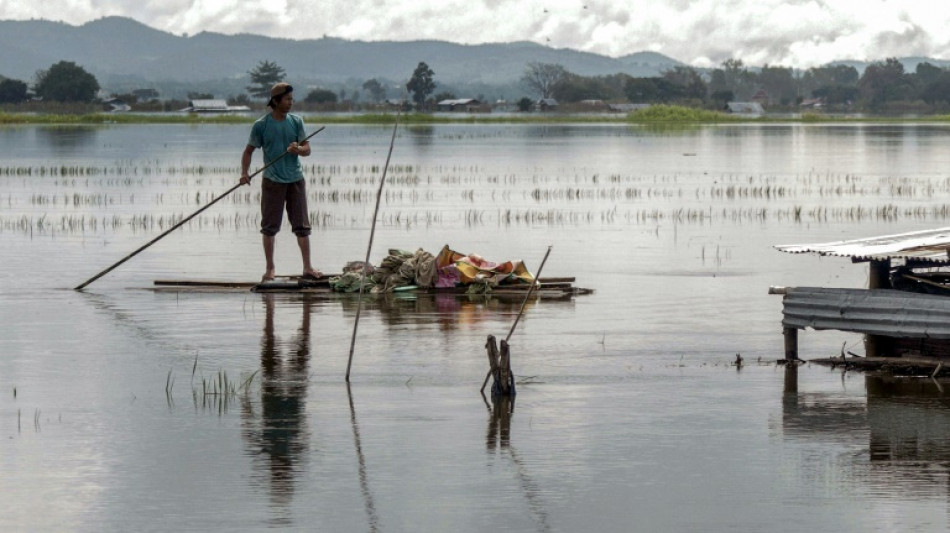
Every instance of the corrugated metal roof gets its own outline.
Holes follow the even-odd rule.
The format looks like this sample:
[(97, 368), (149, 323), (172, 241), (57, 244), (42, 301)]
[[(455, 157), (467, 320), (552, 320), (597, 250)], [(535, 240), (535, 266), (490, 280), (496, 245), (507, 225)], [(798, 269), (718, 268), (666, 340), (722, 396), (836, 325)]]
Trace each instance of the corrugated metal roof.
[(950, 297), (916, 293), (887, 289), (860, 289), (796, 287), (787, 289), (783, 301), (783, 326), (800, 329), (808, 327), (818, 330), (837, 330), (888, 336), (892, 337), (950, 339)]
[(474, 104), (476, 105), (480, 103), (479, 100), (470, 98), (463, 98), (459, 99), (447, 99), (437, 102), (437, 105), (463, 105)]
[(950, 264), (950, 227), (916, 232), (844, 241), (810, 244), (778, 245), (774, 247), (781, 251), (791, 253), (816, 253), (822, 255), (849, 257), (860, 260), (906, 259), (931, 262), (935, 264)]

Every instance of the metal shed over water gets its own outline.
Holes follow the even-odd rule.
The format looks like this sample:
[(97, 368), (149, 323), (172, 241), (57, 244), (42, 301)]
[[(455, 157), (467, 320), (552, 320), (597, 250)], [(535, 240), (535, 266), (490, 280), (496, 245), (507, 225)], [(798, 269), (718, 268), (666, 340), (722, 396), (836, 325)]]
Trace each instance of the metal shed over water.
[(846, 331), (866, 334), (866, 356), (900, 357), (905, 356), (950, 357), (950, 271), (941, 268), (950, 264), (950, 227), (931, 230), (859, 239), (810, 244), (777, 245), (776, 249), (789, 253), (813, 253), (824, 256), (848, 257), (854, 262), (869, 262), (869, 288), (771, 287), (769, 293), (783, 295), (783, 326), (786, 344), (786, 359), (797, 359), (797, 331), (805, 328)]

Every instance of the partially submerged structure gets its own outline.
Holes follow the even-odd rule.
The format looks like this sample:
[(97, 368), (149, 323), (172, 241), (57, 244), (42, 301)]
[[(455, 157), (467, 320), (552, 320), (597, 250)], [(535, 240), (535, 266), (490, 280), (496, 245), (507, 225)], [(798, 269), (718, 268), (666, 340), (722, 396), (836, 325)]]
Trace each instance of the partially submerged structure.
[(865, 334), (866, 357), (861, 361), (848, 361), (856, 366), (902, 368), (910, 372), (924, 368), (942, 370), (942, 360), (950, 359), (950, 238), (950, 227), (932, 230), (852, 240), (812, 244), (781, 245), (774, 248), (787, 253), (808, 253), (849, 258), (855, 263), (869, 263), (869, 283), (867, 289), (807, 287), (771, 287), (770, 294), (783, 294), (783, 328), (785, 335), (786, 360), (797, 359), (797, 332), (802, 329), (837, 330)]
[(727, 102), (724, 110), (729, 113), (741, 116), (757, 117), (761, 116), (765, 113), (764, 109), (760, 103), (755, 101), (750, 102)]
[(194, 113), (218, 113), (241, 112), (249, 112), (250, 108), (245, 105), (229, 105), (225, 99), (194, 99), (189, 102), (189, 106), (182, 111)]
[(628, 113), (648, 108), (653, 105), (649, 103), (611, 103), (607, 105), (609, 112)]
[(119, 98), (111, 98), (103, 102), (104, 107), (107, 112), (127, 112), (132, 110), (131, 106), (125, 101)]
[(491, 107), (474, 98), (462, 98), (460, 99), (446, 99), (436, 103), (438, 111), (455, 112), (491, 112)]

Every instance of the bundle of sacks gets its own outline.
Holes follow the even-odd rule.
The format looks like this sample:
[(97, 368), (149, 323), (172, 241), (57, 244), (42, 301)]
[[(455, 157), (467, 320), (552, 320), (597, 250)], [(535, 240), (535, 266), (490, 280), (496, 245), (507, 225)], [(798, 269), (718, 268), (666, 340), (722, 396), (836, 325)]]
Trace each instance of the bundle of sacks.
[(391, 292), (399, 287), (412, 286), (427, 288), (443, 288), (465, 286), (475, 292), (485, 292), (500, 284), (523, 283), (534, 283), (534, 278), (521, 261), (509, 261), (502, 263), (493, 263), (476, 254), (459, 254), (446, 245), (436, 257), (420, 248), (415, 253), (392, 248), (379, 266), (368, 265), (362, 262), (350, 262), (344, 267), (342, 276), (329, 278), (330, 285), (333, 290), (341, 292), (355, 292), (360, 290), (361, 279), (364, 292)]

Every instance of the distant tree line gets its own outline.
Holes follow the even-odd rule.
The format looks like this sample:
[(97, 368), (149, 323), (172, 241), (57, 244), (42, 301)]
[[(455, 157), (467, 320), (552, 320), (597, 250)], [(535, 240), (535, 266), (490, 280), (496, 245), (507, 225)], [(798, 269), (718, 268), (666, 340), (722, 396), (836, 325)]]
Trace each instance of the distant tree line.
[(805, 103), (820, 103), (826, 106), (845, 106), (881, 112), (893, 106), (919, 104), (937, 107), (950, 107), (950, 70), (925, 62), (918, 64), (915, 72), (907, 72), (895, 57), (870, 64), (861, 75), (852, 65), (817, 66), (800, 73), (788, 67), (764, 66), (759, 69), (748, 69), (741, 60), (730, 59), (705, 74), (691, 67), (676, 67), (655, 77), (633, 77), (622, 73), (604, 76), (584, 76), (569, 72), (558, 64), (528, 63), (521, 79), (522, 87), (537, 98), (553, 98), (564, 104), (592, 100), (639, 103), (671, 103), (712, 108), (723, 107), (726, 102), (758, 100), (770, 106), (790, 107)]
[[(84, 69), (73, 62), (61, 61), (54, 64), (47, 69), (36, 72), (32, 89), (32, 96), (44, 100), (56, 102), (90, 102), (95, 99), (100, 88), (99, 84), (95, 77)], [(4, 78), (0, 83), (0, 103), (18, 103), (23, 102), (31, 98), (30, 89), (26, 82), (14, 79)]]
[[(286, 71), (275, 62), (263, 60), (247, 73), (252, 81), (246, 88), (251, 96), (260, 99), (266, 99), (273, 84), (283, 81), (287, 81)], [(358, 101), (362, 93), (358, 90), (347, 93), (346, 89), (341, 89), (337, 92), (325, 87), (311, 88), (304, 96), (298, 96), (304, 103), (319, 105), (334, 105), (348, 100), (352, 102)], [(383, 83), (374, 78), (366, 81), (362, 85), (362, 90), (367, 92), (371, 102), (381, 102), (386, 98), (387, 90)]]
[[(561, 103), (592, 101), (642, 103), (667, 103), (716, 109), (731, 101), (759, 101), (768, 107), (793, 109), (802, 104), (875, 112), (908, 109), (924, 111), (950, 109), (950, 70), (925, 62), (919, 63), (914, 72), (908, 72), (895, 57), (869, 64), (862, 74), (851, 65), (828, 65), (800, 71), (791, 68), (766, 65), (760, 68), (748, 68), (741, 60), (729, 59), (716, 68), (706, 71), (680, 65), (653, 77), (635, 77), (622, 73), (600, 76), (585, 76), (570, 72), (560, 65), (536, 62), (527, 64), (520, 81), (521, 88), (535, 99), (523, 98), (515, 102), (519, 110), (531, 110), (538, 99), (552, 98)], [(456, 98), (452, 87), (443, 87), (436, 93), (435, 71), (424, 62), (420, 62), (402, 87), (374, 77), (355, 87), (309, 87), (306, 92), (298, 91), (297, 101), (316, 106), (352, 105), (362, 99), (369, 105), (384, 103), (393, 89), (408, 97), (418, 110), (430, 109), (438, 101)], [(94, 76), (73, 62), (59, 61), (46, 69), (37, 71), (32, 82), (0, 77), (0, 103), (18, 103), (33, 99), (52, 102), (72, 102), (89, 103), (97, 101), (100, 85)], [(263, 105), (273, 84), (286, 79), (286, 71), (274, 61), (263, 60), (247, 72), (251, 82), (246, 88), (247, 93), (227, 98), (231, 104)], [(139, 89), (112, 95), (130, 104), (142, 101), (161, 108), (155, 89)], [(188, 94), (189, 99), (214, 98), (211, 93), (194, 91)], [(464, 95), (484, 100), (483, 95)]]

